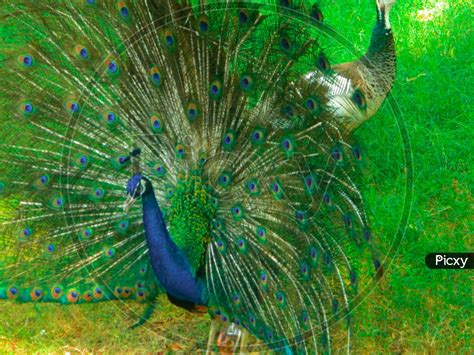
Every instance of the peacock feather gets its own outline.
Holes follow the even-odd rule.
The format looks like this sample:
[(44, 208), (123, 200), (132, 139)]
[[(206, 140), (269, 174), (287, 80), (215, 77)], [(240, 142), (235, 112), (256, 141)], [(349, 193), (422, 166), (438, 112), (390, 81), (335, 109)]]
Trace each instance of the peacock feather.
[(151, 301), (160, 293), (167, 293), (171, 301), (189, 309), (204, 305), (222, 330), (234, 327), (248, 332), (272, 349), (290, 353), (332, 348), (331, 329), (339, 328), (350, 334), (350, 300), (360, 295), (359, 284), (382, 270), (356, 180), (364, 160), (363, 148), (352, 139), (351, 132), (375, 113), (392, 86), (395, 69), (393, 39), (387, 17), (393, 1), (378, 1), (376, 25), (368, 54), (356, 62), (331, 66), (324, 45), (330, 32), (319, 6), (300, 1), (145, 1), (79, 0), (34, 2), (19, 0), (2, 4), (0, 33), (6, 33), (0, 52), (1, 117), (0, 184), (0, 298), (26, 302), (84, 303), (120, 299)]

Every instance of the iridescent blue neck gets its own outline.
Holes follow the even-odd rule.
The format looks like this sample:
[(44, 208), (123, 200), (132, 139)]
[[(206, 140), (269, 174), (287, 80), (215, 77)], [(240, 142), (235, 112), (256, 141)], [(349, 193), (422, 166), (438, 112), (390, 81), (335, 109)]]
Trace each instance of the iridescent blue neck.
[(145, 193), (142, 196), (143, 218), (146, 238), (152, 267), (159, 281), (169, 295), (177, 299), (197, 305), (206, 305), (207, 301), (204, 283), (200, 280), (193, 277), (191, 266), (183, 251), (178, 248), (171, 238), (167, 230), (165, 222), (154, 193), (151, 182), (145, 179), (146, 187)]

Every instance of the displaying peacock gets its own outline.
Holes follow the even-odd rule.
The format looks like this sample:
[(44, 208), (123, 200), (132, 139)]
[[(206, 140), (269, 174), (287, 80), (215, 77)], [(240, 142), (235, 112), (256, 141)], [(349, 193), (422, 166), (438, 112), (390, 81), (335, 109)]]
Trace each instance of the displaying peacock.
[(0, 298), (26, 302), (52, 302), (74, 304), (120, 299), (152, 302), (159, 293), (166, 293), (172, 303), (192, 311), (208, 310), (212, 320), (209, 351), (216, 341), (231, 340), (234, 350), (270, 349), (290, 353), (329, 349), (350, 331), (350, 300), (358, 296), (362, 274), (382, 274), (382, 265), (372, 239), (355, 176), (364, 159), (363, 150), (351, 139), (351, 133), (376, 112), (390, 90), (395, 76), (395, 50), (388, 14), (395, 0), (377, 0), (377, 17), (368, 51), (359, 61), (331, 66), (323, 44), (330, 32), (319, 6), (297, 1), (179, 1), (157, 0), (127, 1), (100, 0), (32, 1), (4, 1), (1, 11), (2, 45), (0, 51), (1, 118), (0, 185)]

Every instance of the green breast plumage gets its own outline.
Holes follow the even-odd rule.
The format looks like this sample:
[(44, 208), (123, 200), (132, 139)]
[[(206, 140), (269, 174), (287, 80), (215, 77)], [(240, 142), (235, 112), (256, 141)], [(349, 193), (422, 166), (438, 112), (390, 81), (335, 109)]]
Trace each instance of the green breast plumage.
[(173, 240), (179, 248), (183, 250), (191, 264), (194, 273), (196, 273), (204, 266), (206, 249), (211, 239), (211, 223), (215, 214), (216, 208), (212, 201), (208, 191), (208, 186), (202, 182), (200, 176), (193, 174), (192, 175), (179, 179), (172, 196), (166, 218), (168, 229)]

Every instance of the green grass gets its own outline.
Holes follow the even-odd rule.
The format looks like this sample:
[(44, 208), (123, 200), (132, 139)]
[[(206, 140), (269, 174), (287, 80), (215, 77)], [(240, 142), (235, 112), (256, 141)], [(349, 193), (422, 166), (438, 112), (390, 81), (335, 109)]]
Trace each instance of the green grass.
[[(435, 13), (431, 21), (421, 21), (417, 16), (418, 10), (434, 8), (436, 1), (406, 0), (395, 5), (391, 19), (396, 38), (398, 55), (398, 73), (393, 95), (401, 110), (411, 143), (414, 165), (414, 190), (411, 215), (407, 231), (382, 281), (354, 312), (354, 352), (397, 352), (448, 352), (465, 353), (472, 352), (472, 323), (468, 320), (472, 307), (472, 273), (457, 270), (437, 271), (427, 269), (424, 264), (426, 254), (436, 251), (465, 251), (472, 250), (472, 207), (473, 166), (472, 155), (473, 129), (469, 125), (472, 103), (472, 35), (470, 27), (473, 12), (467, 0), (450, 0), (448, 7)], [(158, 311), (147, 325), (132, 331), (126, 329), (136, 320), (142, 305), (113, 303), (90, 306), (20, 305), (4, 302), (0, 303), (0, 348), (7, 352), (28, 351), (53, 352), (153, 352), (177, 349), (173, 343), (165, 341), (158, 336), (169, 334), (170, 329), (191, 339), (205, 340), (208, 329), (208, 317), (187, 314), (162, 299)], [(355, 134), (363, 143), (368, 156), (364, 192), (375, 236), (382, 250), (387, 250), (398, 227), (407, 171), (404, 167), (399, 129), (388, 107), (384, 106), (381, 111)], [(326, 22), (334, 26), (362, 52), (367, 46), (374, 18), (373, 0), (322, 1)]]
[[(449, 7), (435, 16), (432, 21), (420, 22), (415, 15), (423, 8), (433, 8), (436, 2), (424, 1), (406, 1), (397, 3), (391, 19), (396, 36), (398, 56), (398, 73), (393, 95), (401, 109), (411, 142), (414, 162), (414, 189), (412, 213), (406, 235), (384, 280), (356, 313), (356, 350), (406, 352), (466, 352), (472, 351), (472, 327), (469, 316), (472, 305), (472, 275), (467, 271), (434, 271), (424, 267), (425, 254), (437, 251), (472, 251), (472, 240), (467, 239), (472, 230), (472, 206), (473, 166), (470, 151), (474, 137), (468, 125), (469, 109), (472, 101), (472, 44), (468, 39), (472, 33), (468, 25), (472, 10), (466, 1), (449, 1)], [(400, 148), (393, 144), (393, 137), (399, 137), (398, 129), (387, 110), (383, 110), (357, 134), (365, 144), (370, 163), (367, 174), (371, 174), (366, 192), (368, 208), (372, 211), (372, 225), (377, 228), (377, 236), (386, 244), (395, 227), (390, 218), (390, 206), (400, 207), (400, 180), (404, 172), (398, 164), (390, 164), (390, 160), (399, 161)], [(351, 36), (359, 48), (363, 48), (358, 31)], [(361, 22), (363, 39), (371, 28)], [(359, 18), (361, 9), (352, 7), (354, 18)], [(341, 28), (348, 29), (348, 25), (340, 21)]]

